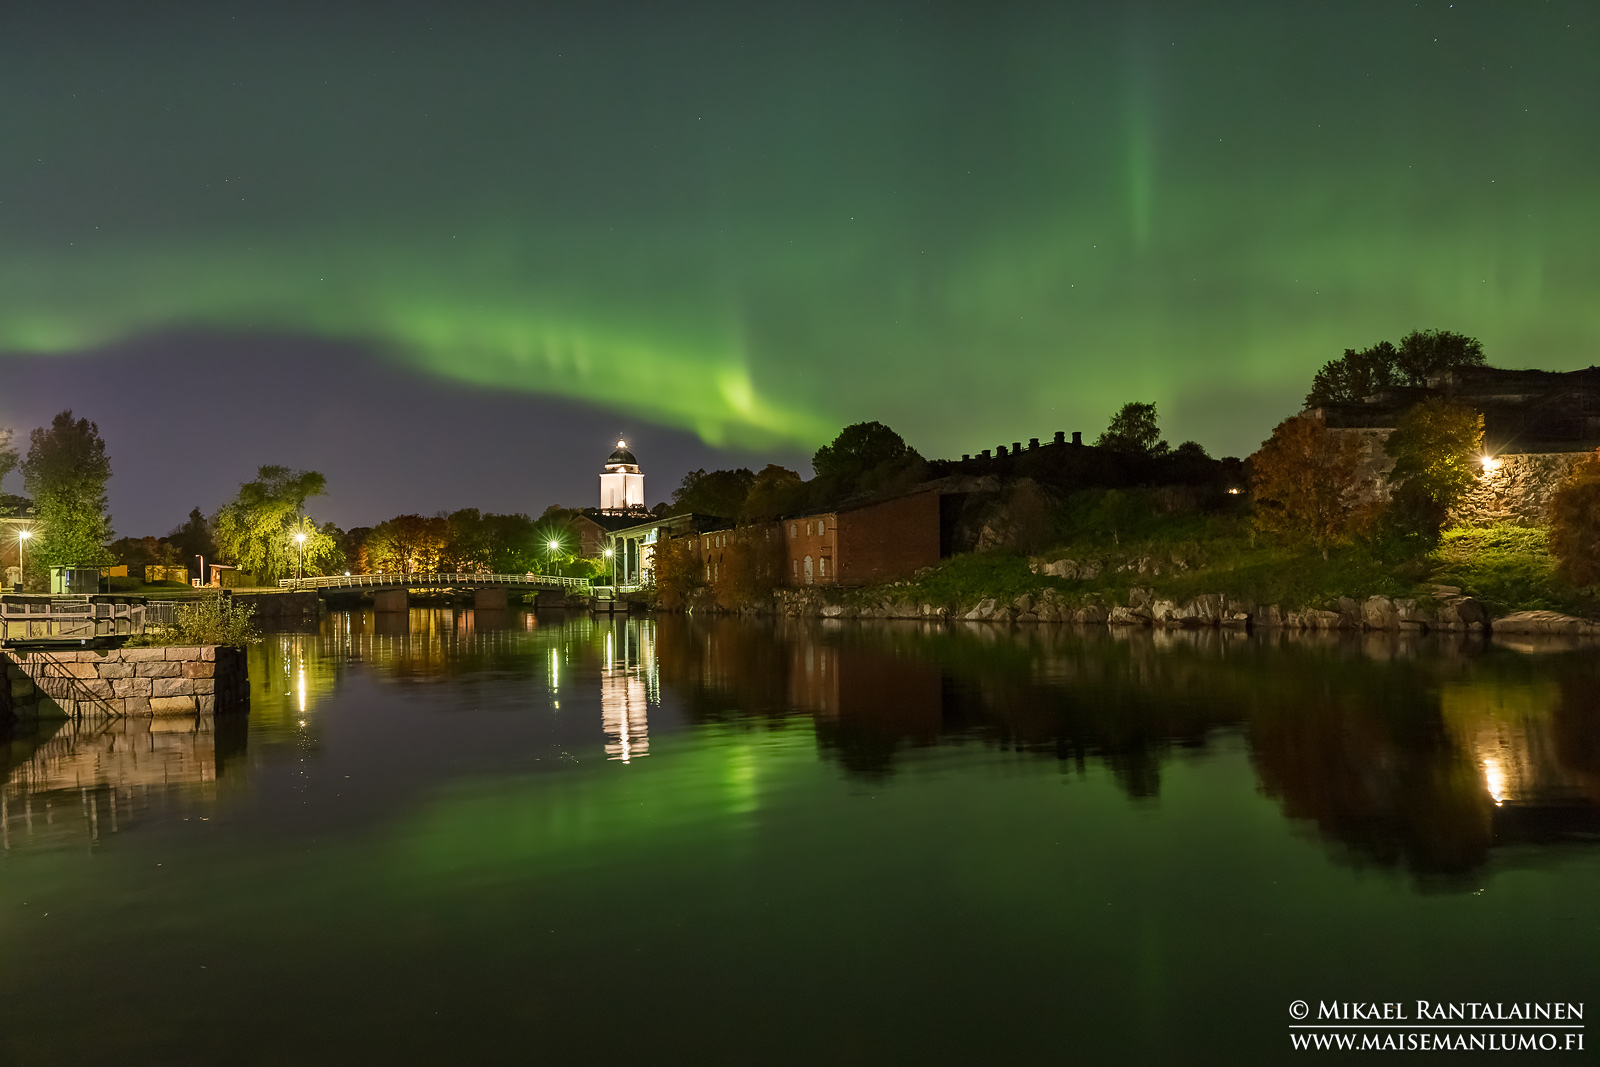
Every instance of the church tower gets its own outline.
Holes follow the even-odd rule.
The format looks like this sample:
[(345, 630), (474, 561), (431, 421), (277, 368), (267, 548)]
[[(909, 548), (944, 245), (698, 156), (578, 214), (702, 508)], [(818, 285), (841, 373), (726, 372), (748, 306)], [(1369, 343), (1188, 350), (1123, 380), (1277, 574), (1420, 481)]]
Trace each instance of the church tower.
[(643, 476), (634, 455), (627, 448), (625, 440), (618, 440), (616, 448), (607, 459), (603, 472), (600, 476), (600, 510), (604, 512), (620, 512), (644, 508)]

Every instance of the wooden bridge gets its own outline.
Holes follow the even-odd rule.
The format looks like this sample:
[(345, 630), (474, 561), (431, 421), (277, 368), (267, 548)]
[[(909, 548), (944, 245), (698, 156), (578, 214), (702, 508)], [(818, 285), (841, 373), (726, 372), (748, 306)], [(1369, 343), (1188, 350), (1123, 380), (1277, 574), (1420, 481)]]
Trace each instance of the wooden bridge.
[(445, 590), (475, 590), (475, 607), (487, 610), (504, 609), (507, 605), (506, 593), (511, 590), (561, 589), (582, 595), (590, 594), (589, 579), (532, 573), (498, 574), (483, 572), (455, 573), (389, 573), (323, 576), (297, 579), (281, 579), (278, 584), (285, 590), (323, 594), (342, 591), (374, 593), (374, 607), (380, 611), (403, 611), (407, 606), (410, 591)]

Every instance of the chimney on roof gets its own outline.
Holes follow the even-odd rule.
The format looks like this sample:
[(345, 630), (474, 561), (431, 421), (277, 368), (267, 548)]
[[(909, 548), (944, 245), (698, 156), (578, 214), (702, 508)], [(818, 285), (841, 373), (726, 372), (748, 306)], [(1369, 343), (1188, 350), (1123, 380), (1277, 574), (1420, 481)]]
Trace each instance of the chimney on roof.
[(1072, 434), (1072, 445), (1075, 447), (1082, 447), (1081, 432), (1079, 431), (1074, 431)]
[(1055, 431), (1052, 444), (1059, 445), (1065, 443), (1065, 433), (1062, 431)]

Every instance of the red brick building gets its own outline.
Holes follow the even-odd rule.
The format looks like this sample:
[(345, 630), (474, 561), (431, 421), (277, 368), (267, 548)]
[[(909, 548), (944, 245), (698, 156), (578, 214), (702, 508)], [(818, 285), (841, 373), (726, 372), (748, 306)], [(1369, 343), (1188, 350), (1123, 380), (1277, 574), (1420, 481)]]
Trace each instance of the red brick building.
[(783, 520), (781, 527), (785, 545), (787, 585), (862, 585), (910, 577), (916, 570), (936, 564), (940, 558), (940, 494), (934, 490), (924, 490), (888, 500)]

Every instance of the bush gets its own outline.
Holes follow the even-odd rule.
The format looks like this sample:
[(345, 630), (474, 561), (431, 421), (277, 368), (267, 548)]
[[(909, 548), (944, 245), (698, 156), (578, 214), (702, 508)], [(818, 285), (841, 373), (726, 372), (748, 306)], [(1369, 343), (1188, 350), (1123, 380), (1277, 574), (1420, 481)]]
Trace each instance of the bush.
[(1600, 450), (1596, 450), (1579, 463), (1552, 496), (1549, 505), (1550, 528), (1549, 547), (1558, 562), (1560, 573), (1575, 585), (1590, 586), (1600, 582)]
[(147, 630), (143, 637), (128, 643), (138, 645), (221, 645), (240, 646), (261, 641), (261, 636), (253, 625), (254, 607), (234, 603), (231, 597), (223, 597), (219, 591), (207, 590), (202, 596), (178, 608), (173, 626), (155, 630)]

